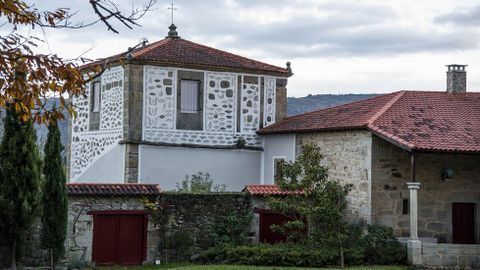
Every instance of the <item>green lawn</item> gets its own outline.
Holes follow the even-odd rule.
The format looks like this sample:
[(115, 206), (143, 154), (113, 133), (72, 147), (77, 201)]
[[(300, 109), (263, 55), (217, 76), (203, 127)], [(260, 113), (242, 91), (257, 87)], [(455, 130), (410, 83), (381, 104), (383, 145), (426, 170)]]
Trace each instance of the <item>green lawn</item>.
[[(172, 265), (154, 266), (130, 267), (131, 268), (124, 267), (102, 268), (100, 269), (125, 270), (127, 269), (132, 270), (141, 270), (164, 269), (193, 270), (289, 270), (287, 269), (296, 270), (327, 270), (340, 269), (338, 268), (312, 268), (290, 267), (270, 267), (250, 266), (228, 265), (203, 265), (181, 264), (170, 264)], [(344, 269), (351, 270), (364, 270), (368, 269), (383, 270), (404, 270), (409, 269), (405, 266), (360, 266), (356, 267), (348, 267)]]

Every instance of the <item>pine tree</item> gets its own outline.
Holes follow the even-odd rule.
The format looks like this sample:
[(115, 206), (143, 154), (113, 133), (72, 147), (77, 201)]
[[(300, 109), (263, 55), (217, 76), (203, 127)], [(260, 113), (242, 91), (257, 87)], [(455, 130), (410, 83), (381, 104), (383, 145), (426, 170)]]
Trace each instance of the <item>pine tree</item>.
[(64, 243), (66, 236), (68, 208), (67, 201), (67, 197), (65, 188), (66, 178), (62, 162), (61, 153), (63, 147), (61, 143), (61, 136), (57, 121), (53, 121), (49, 124), (48, 131), (47, 141), (44, 148), (44, 158), (45, 162), (43, 167), (44, 177), (44, 186), (42, 194), (42, 203), (43, 207), (42, 216), (41, 244), (43, 248), (50, 250), (52, 267), (64, 253)]
[(4, 120), (4, 132), (2, 140), (0, 144), (0, 236), (10, 244), (12, 269), (16, 269), (17, 258), (17, 254), (23, 245), (26, 234), (31, 227), (36, 215), (40, 198), (41, 174), (41, 159), (36, 144), (36, 135), (32, 121), (20, 122), (14, 105), (10, 104), (6, 112), (6, 116)]

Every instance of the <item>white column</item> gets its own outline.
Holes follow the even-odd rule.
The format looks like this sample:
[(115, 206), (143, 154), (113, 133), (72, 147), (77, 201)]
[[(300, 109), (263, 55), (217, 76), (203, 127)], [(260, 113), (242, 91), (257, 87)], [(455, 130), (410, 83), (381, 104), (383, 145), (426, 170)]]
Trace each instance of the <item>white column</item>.
[(407, 184), (408, 188), (410, 191), (410, 197), (409, 202), (410, 208), (409, 212), (410, 218), (410, 238), (413, 239), (418, 239), (418, 219), (417, 214), (418, 216), (417, 197), (417, 190), (420, 189), (420, 183), (418, 182), (408, 182)]
[(408, 259), (409, 263), (413, 265), (421, 265), (422, 263), (421, 246), (421, 242), (418, 237), (418, 228), (417, 226), (418, 222), (417, 218), (418, 212), (417, 207), (418, 209), (417, 198), (417, 190), (420, 189), (420, 182), (408, 182), (407, 185), (410, 192), (410, 212), (409, 210), (410, 218), (410, 238), (407, 243)]

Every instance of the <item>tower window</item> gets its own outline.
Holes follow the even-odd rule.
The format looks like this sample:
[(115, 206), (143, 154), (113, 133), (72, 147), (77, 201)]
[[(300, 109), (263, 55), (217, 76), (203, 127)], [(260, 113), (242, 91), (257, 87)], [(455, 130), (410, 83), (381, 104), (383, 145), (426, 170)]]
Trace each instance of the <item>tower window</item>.
[(100, 110), (100, 102), (101, 94), (100, 82), (93, 82), (91, 88), (92, 88), (91, 91), (92, 100), (91, 111), (94, 112), (99, 112)]
[(183, 113), (197, 113), (199, 108), (198, 104), (199, 94), (199, 83), (198, 81), (190, 80), (181, 80), (180, 97), (181, 101), (180, 108), (180, 112)]

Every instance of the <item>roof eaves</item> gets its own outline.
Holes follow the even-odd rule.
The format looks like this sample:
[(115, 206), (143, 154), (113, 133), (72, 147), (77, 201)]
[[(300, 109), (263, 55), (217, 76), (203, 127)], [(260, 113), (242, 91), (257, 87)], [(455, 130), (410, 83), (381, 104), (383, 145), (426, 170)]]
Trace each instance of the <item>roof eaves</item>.
[(356, 125), (354, 126), (330, 127), (331, 128), (313, 128), (295, 129), (275, 130), (271, 130), (273, 131), (267, 130), (261, 130), (257, 131), (257, 134), (262, 135), (286, 134), (304, 133), (321, 132), (343, 131), (354, 130), (365, 130), (367, 129), (367, 125)]
[(410, 152), (414, 152), (416, 148), (415, 145), (397, 136), (385, 131), (380, 128), (375, 126), (372, 124), (368, 124), (367, 126), (368, 130), (369, 130), (376, 135), (394, 144)]

